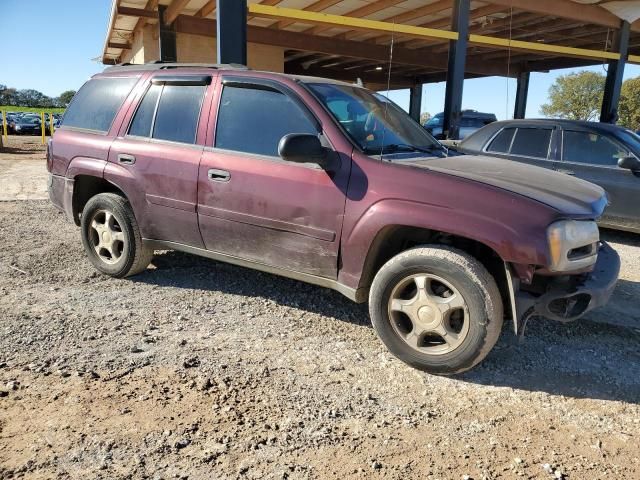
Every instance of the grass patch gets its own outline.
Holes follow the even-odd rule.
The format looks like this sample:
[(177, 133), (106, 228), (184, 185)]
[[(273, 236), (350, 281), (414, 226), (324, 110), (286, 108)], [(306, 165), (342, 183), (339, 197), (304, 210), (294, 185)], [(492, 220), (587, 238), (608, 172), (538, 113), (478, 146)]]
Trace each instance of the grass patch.
[(56, 113), (64, 113), (65, 108), (56, 107), (58, 108), (51, 107), (47, 108), (41, 107), (27, 107), (0, 105), (0, 111), (11, 112), (31, 112), (38, 113), (42, 112), (51, 113), (51, 112)]

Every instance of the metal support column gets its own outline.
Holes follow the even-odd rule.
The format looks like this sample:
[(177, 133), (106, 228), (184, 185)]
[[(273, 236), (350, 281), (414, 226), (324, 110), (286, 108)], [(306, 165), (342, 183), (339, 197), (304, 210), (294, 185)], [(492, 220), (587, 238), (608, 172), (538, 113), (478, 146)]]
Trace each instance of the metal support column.
[(514, 111), (513, 118), (516, 119), (521, 119), (525, 118), (529, 85), (530, 77), (530, 72), (520, 72), (517, 78), (517, 89), (516, 94)]
[(612, 60), (608, 62), (608, 68), (600, 117), (600, 122), (612, 123), (616, 123), (618, 116), (617, 112), (623, 77), (628, 52), (630, 28), (629, 22), (623, 21), (620, 29), (616, 32), (613, 45), (613, 51), (620, 52), (620, 60)]
[(165, 62), (177, 62), (177, 56), (176, 33), (174, 24), (169, 25), (164, 22), (164, 13), (167, 7), (164, 5), (158, 5), (159, 25), (159, 60)]
[(410, 94), (409, 115), (415, 120), (419, 122), (421, 113), (422, 96), (423, 86), (422, 84), (418, 84), (413, 86), (410, 90)]
[(231, 63), (247, 65), (247, 0), (217, 0), (217, 62), (227, 64)]
[(447, 138), (459, 139), (459, 121), (461, 116), (466, 55), (468, 40), (470, 0), (454, 0), (453, 6), (451, 30), (458, 32), (459, 36), (458, 40), (450, 40), (446, 86), (444, 112), (443, 135)]

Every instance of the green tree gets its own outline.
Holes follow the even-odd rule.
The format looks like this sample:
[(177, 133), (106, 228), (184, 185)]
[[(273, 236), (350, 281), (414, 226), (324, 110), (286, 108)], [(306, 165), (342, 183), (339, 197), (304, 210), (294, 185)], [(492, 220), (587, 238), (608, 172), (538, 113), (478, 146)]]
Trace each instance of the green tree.
[(623, 84), (621, 90), (621, 94), (618, 111), (619, 119), (619, 123), (624, 126), (633, 130), (640, 130), (640, 77), (627, 79)]
[(71, 100), (76, 93), (77, 92), (73, 90), (69, 90), (60, 94), (58, 98), (58, 102), (61, 107), (66, 107), (71, 101)]
[(0, 105), (16, 105), (16, 88), (10, 88), (5, 85), (0, 85)]
[(602, 102), (605, 79), (603, 74), (587, 71), (583, 71), (566, 75), (559, 76), (549, 90), (549, 98), (547, 104), (542, 105), (541, 112), (544, 116), (563, 118), (574, 120), (594, 120), (598, 118)]

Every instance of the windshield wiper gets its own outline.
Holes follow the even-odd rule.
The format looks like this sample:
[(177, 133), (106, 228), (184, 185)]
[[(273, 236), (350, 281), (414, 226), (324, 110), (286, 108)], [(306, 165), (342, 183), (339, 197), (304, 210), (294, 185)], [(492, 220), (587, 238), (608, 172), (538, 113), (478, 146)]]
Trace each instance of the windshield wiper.
[(426, 153), (430, 153), (436, 150), (442, 150), (442, 145), (431, 145), (424, 147), (418, 147), (413, 145), (407, 144), (389, 144), (381, 147), (364, 147), (363, 151), (368, 154), (379, 154), (401, 152), (403, 151), (408, 152), (413, 152), (413, 151)]

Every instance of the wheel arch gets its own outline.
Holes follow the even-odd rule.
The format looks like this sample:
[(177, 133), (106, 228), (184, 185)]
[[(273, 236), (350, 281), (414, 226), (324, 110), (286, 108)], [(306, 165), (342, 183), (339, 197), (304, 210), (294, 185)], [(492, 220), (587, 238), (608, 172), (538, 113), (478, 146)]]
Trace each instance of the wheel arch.
[(370, 245), (366, 254), (358, 286), (358, 291), (362, 297), (366, 298), (373, 279), (382, 266), (389, 260), (396, 255), (411, 248), (427, 244), (449, 246), (465, 252), (479, 261), (495, 279), (501, 295), (505, 314), (511, 316), (512, 308), (512, 286), (507, 275), (506, 263), (494, 249), (482, 242), (475, 239), (430, 228), (399, 224), (384, 226), (378, 231)]
[(79, 174), (74, 177), (72, 201), (72, 211), (74, 223), (79, 226), (80, 224), (80, 215), (89, 199), (101, 193), (116, 193), (126, 198), (126, 194), (115, 184), (103, 178), (92, 175), (83, 174)]

